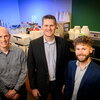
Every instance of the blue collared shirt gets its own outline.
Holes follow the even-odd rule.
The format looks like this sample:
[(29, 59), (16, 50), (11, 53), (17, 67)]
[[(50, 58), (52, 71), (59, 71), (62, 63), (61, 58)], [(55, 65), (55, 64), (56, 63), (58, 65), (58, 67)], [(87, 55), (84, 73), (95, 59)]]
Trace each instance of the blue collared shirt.
[(44, 43), (45, 51), (47, 62), (49, 74), (49, 80), (52, 81), (56, 80), (55, 74), (56, 72), (56, 44), (55, 37), (51, 42), (47, 42), (44, 37)]

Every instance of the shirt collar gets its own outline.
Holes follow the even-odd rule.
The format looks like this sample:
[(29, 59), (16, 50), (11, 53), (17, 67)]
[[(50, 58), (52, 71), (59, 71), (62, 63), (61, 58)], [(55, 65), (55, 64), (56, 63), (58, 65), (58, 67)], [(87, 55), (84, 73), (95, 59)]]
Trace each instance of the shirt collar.
[(52, 44), (56, 42), (55, 40), (55, 36), (53, 40), (49, 42), (45, 40), (44, 36), (43, 39), (44, 43)]
[[(84, 69), (81, 70), (83, 70), (87, 68), (91, 61), (85, 65)], [(77, 59), (76, 63), (77, 67), (81, 66), (79, 65), (79, 61)]]
[[(11, 44), (8, 51), (13, 51), (14, 49), (14, 48)], [(0, 54), (3, 53), (0, 49)]]

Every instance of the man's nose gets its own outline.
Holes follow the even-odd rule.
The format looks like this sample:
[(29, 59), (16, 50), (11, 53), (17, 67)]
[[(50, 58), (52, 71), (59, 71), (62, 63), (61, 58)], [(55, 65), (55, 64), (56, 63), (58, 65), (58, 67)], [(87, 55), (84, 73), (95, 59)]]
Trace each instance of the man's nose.
[(81, 50), (79, 50), (79, 54), (82, 54), (84, 52)]
[(49, 27), (48, 25), (48, 29), (51, 29), (50, 25)]

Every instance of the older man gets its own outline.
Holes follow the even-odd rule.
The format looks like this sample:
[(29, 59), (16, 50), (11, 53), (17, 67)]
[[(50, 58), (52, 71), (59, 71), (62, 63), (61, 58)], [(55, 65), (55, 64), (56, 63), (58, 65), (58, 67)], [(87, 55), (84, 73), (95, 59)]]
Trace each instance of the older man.
[(26, 66), (25, 56), (24, 52), (20, 48), (13, 46), (9, 43), (10, 39), (11, 36), (6, 28), (2, 27), (0, 27), (0, 90), (1, 100), (25, 100), (25, 96), (20, 95), (22, 94), (23, 89), (26, 76), (26, 70), (25, 66)]

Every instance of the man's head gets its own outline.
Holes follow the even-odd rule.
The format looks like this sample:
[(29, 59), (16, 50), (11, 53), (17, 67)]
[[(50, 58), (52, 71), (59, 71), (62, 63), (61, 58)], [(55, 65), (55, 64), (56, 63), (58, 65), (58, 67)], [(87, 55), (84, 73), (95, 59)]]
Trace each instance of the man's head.
[(42, 26), (44, 22), (44, 20), (49, 19), (53, 20), (56, 25), (57, 23), (55, 16), (51, 15), (45, 15), (44, 17), (43, 15), (42, 22)]
[(54, 37), (55, 29), (56, 31), (57, 25), (56, 18), (52, 15), (47, 15), (43, 17), (42, 20), (42, 29), (44, 33), (44, 36), (48, 38), (48, 37), (52, 38), (50, 37)]
[(3, 27), (0, 27), (0, 48), (8, 48), (9, 44), (10, 38), (11, 37), (7, 29)]
[(93, 47), (93, 41), (90, 37), (84, 36), (79, 36), (79, 37), (75, 39), (73, 44), (74, 44), (75, 49), (75, 53), (77, 58), (80, 62), (84, 62), (87, 61), (91, 54), (92, 54), (93, 50), (92, 45)]

